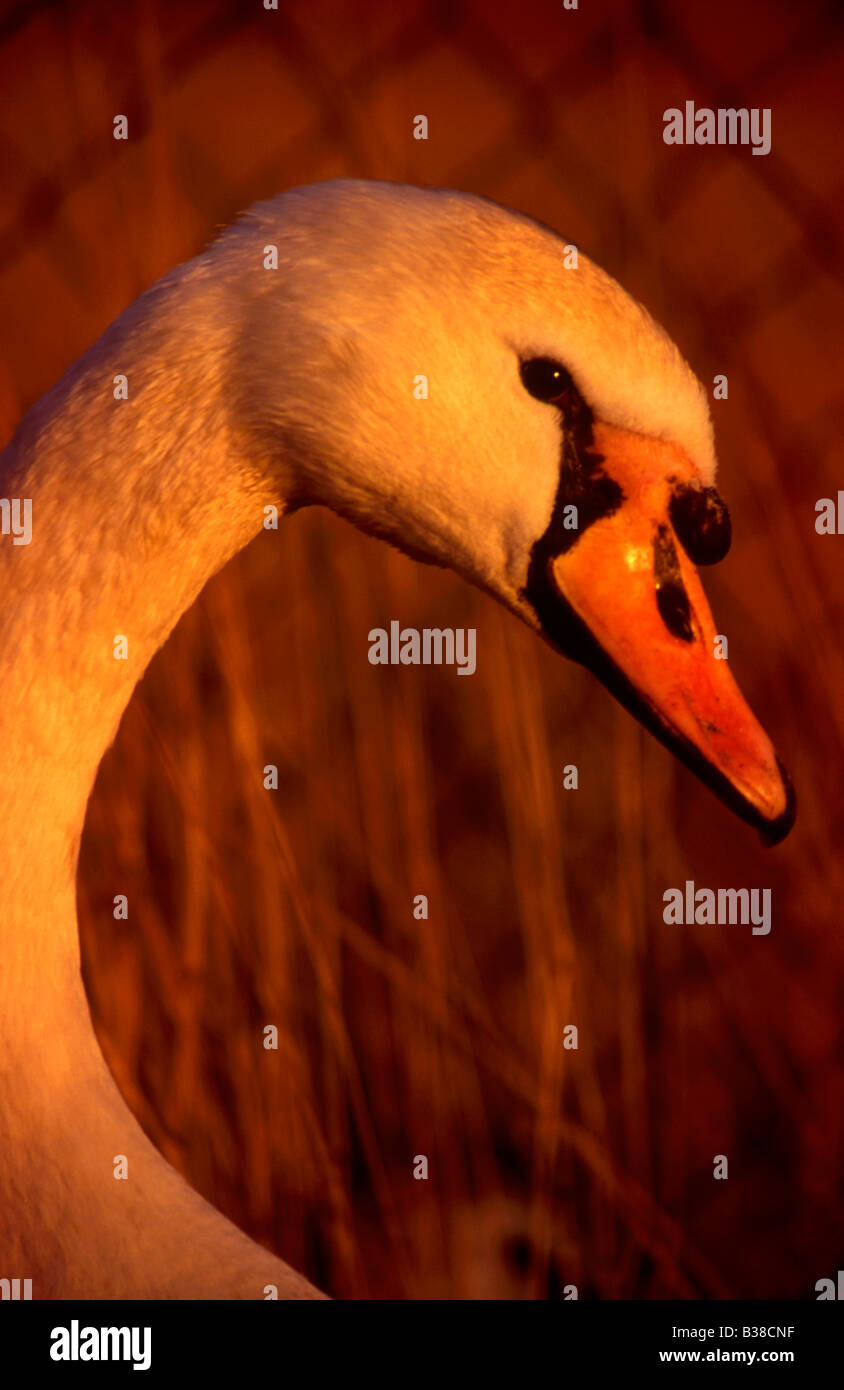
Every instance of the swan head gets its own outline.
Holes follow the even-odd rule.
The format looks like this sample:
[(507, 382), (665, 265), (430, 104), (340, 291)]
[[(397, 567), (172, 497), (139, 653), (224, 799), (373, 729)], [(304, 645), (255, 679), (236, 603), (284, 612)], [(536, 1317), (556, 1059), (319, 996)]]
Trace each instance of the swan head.
[[(769, 843), (784, 838), (794, 820), (794, 799), (786, 773), (719, 656), (717, 635), (696, 566), (721, 559), (729, 544), (729, 517), (715, 486), (716, 462), (708, 403), (703, 388), (665, 332), (609, 275), (535, 221), (477, 197), (448, 191), (342, 180), (291, 191), (254, 209), (215, 246), (249, 270), (250, 291), (237, 299), (239, 378), (247, 384), (236, 406), (262, 457), (292, 459), (288, 490), (297, 504), (323, 503), (418, 558), (449, 566), (492, 594), (566, 655), (590, 668), (625, 706)], [(276, 246), (278, 269), (264, 268), (262, 254)]]

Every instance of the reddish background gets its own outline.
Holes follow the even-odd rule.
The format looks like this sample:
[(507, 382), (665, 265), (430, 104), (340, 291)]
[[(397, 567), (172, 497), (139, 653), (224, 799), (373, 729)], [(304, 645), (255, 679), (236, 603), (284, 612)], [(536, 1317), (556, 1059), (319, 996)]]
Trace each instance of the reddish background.
[[(269, 15), (256, 3), (13, 4), (0, 17), (0, 424), (5, 431), (130, 300), (249, 203), (292, 185), (341, 174), (447, 185), (487, 194), (549, 222), (611, 271), (663, 321), (703, 380), (727, 373), (730, 398), (712, 407), (735, 546), (706, 583), (737, 677), (793, 772), (801, 805), (797, 828), (783, 847), (767, 852), (595, 685), (455, 577), (420, 568), (325, 513), (301, 514), (259, 540), (212, 584), (150, 668), (101, 771), (85, 833), (79, 894), (87, 984), (102, 1045), (128, 1100), (164, 1153), (231, 1217), (339, 1297), (555, 1297), (570, 1282), (586, 1297), (807, 1297), (844, 1262), (842, 1083), (842, 543), (814, 532), (814, 502), (842, 485), (842, 24), (836, 5), (779, 3), (520, 5), (298, 2)], [(370, 668), (365, 633), (394, 616), (409, 626), (476, 626), (480, 665), (471, 681), (446, 668)], [(661, 893), (689, 878), (702, 885), (772, 887), (774, 931), (755, 939), (748, 928), (667, 928)], [(661, 112), (685, 103), (772, 108), (773, 151), (665, 146)], [(579, 764), (580, 791), (562, 791), (562, 765)], [(260, 768), (279, 764), (279, 793), (262, 790)], [(130, 923), (112, 920), (116, 892), (130, 895)], [(279, 1052), (261, 1049), (264, 1024), (280, 1026)], [(110, 136), (116, 112), (130, 117), (128, 144)], [(431, 919), (414, 922), (411, 899), (427, 892)], [(564, 1026), (579, 1025), (579, 1051), (561, 1050)], [(415, 114), (429, 116), (428, 142), (410, 138)], [(429, 1182), (410, 1176), (417, 1153), (429, 1156)], [(729, 1181), (713, 1181), (713, 1157), (729, 1156)]]

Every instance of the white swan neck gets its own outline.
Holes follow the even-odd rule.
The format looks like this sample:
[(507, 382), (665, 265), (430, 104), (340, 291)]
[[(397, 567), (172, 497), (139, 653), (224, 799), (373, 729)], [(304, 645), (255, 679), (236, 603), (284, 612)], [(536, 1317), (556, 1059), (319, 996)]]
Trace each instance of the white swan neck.
[[(171, 295), (143, 296), (28, 415), (0, 457), (0, 496), (31, 501), (32, 539), (24, 546), (0, 535), (0, 740), (4, 764), (0, 787), (0, 1098), (4, 1131), (4, 1160), (0, 1168), (0, 1265), (5, 1276), (33, 1278), (34, 1297), (264, 1297), (264, 1284), (276, 1284), (282, 1297), (318, 1297), (307, 1282), (243, 1235), (185, 1184), (146, 1139), (118, 1092), (95, 1040), (80, 971), (74, 881), (85, 809), (100, 759), (149, 660), (210, 576), (261, 529), (265, 497), (243, 464), (222, 402), (227, 358), (219, 335), (212, 341), (200, 313), (181, 313), (177, 282)], [(115, 1181), (112, 1164), (119, 1153), (129, 1157), (129, 1181)], [(119, 376), (126, 377), (127, 400), (114, 395)]]

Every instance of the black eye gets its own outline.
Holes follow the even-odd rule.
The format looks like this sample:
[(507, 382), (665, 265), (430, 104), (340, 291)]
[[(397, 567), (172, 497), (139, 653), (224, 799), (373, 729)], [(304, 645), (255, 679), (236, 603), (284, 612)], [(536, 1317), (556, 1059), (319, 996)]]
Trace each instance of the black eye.
[(731, 523), (728, 510), (714, 487), (705, 487), (696, 481), (687, 483), (675, 482), (670, 500), (669, 513), (673, 527), (687, 554), (695, 565), (713, 564), (722, 560), (729, 550), (731, 541)]
[(520, 369), (522, 382), (529, 393), (540, 401), (557, 403), (570, 398), (579, 399), (579, 395), (569, 372), (558, 362), (548, 358), (539, 357), (522, 362)]

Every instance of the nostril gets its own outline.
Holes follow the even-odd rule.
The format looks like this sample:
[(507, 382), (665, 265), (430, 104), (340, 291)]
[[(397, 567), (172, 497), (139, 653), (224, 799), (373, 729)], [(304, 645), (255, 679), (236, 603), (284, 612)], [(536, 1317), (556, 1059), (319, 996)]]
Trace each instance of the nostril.
[(669, 527), (663, 523), (656, 527), (653, 543), (654, 567), (657, 607), (664, 623), (672, 635), (690, 643), (694, 638), (690, 602), (682, 580), (676, 547)]
[(714, 487), (703, 487), (697, 480), (690, 482), (674, 482), (669, 507), (669, 515), (675, 531), (689, 558), (697, 565), (707, 565), (719, 562), (728, 553), (731, 542), (731, 523), (728, 509)]

